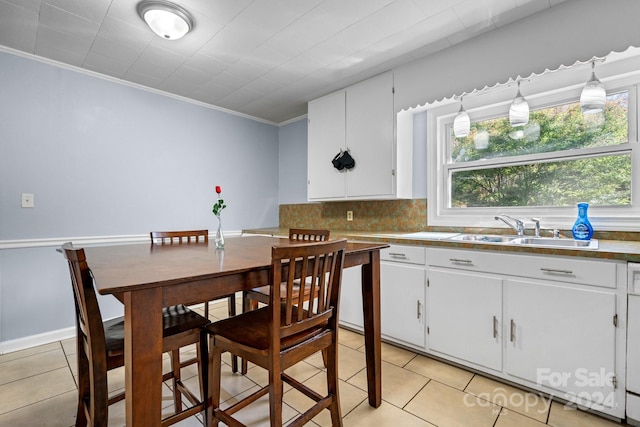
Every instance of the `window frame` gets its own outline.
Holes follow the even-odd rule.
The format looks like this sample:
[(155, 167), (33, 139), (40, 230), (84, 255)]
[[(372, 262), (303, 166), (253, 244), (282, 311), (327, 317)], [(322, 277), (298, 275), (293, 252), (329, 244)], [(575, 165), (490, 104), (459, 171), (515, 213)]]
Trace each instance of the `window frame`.
[[(504, 213), (523, 219), (531, 227), (531, 217), (540, 218), (542, 229), (570, 229), (576, 220), (577, 207), (489, 207), (449, 208), (449, 171), (471, 168), (485, 168), (506, 162), (504, 158), (481, 160), (459, 163), (447, 163), (450, 152), (448, 135), (461, 103), (457, 101), (447, 100), (427, 106), (427, 160), (428, 174), (427, 193), (428, 203), (427, 222), (429, 226), (468, 227), (504, 227), (502, 223), (495, 220), (495, 216)], [(638, 104), (640, 80), (640, 71), (601, 79), (610, 94), (628, 89), (628, 142), (620, 145), (579, 149), (553, 156), (551, 161), (575, 158), (609, 152), (630, 152), (632, 169), (631, 205), (606, 207), (590, 206), (589, 211), (590, 220), (596, 230), (640, 231), (640, 144), (638, 140)], [(553, 73), (547, 73), (521, 85), (521, 90), (532, 110), (548, 107), (578, 100), (585, 81), (583, 73), (569, 69), (558, 72), (568, 74), (559, 80)], [(472, 121), (484, 120), (506, 115), (516, 90), (514, 85), (490, 88), (464, 97), (464, 106)], [(528, 163), (526, 161), (550, 157), (548, 152), (519, 156), (516, 164)], [(537, 86), (543, 88), (537, 93), (532, 93)]]

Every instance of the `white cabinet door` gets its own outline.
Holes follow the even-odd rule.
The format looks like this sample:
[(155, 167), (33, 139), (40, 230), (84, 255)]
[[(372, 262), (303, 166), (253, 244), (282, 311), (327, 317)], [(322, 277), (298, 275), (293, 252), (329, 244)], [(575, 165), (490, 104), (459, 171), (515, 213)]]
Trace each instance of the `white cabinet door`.
[(607, 408), (614, 404), (614, 388), (612, 378), (616, 371), (616, 347), (614, 319), (616, 312), (616, 295), (612, 292), (590, 288), (578, 288), (550, 282), (521, 279), (504, 281), (505, 301), (504, 331), (506, 347), (505, 368), (507, 373), (534, 383), (552, 388), (580, 398), (586, 403), (601, 403)]
[(502, 336), (501, 332), (502, 312), (502, 279), (471, 272), (467, 272), (450, 269), (430, 268), (428, 273), (427, 304), (428, 348), (432, 351), (453, 357), (498, 371), (502, 371)]
[(345, 268), (342, 276), (341, 293), (339, 315), (339, 323), (345, 326), (353, 328), (362, 331), (364, 323), (363, 316), (362, 293), (361, 276), (362, 278), (362, 270), (360, 266)]
[(420, 266), (394, 262), (381, 262), (380, 272), (381, 276), (381, 332), (383, 337), (390, 340), (419, 347), (424, 349), (425, 341), (424, 305), (425, 295), (426, 273), (424, 266)]
[(627, 332), (628, 336), (627, 351), (627, 389), (635, 393), (640, 394), (640, 295), (628, 295), (628, 315)]
[(345, 182), (346, 174), (335, 169), (331, 161), (336, 154), (345, 149), (345, 91), (339, 91), (308, 103), (308, 199), (312, 200), (319, 199), (344, 198), (345, 194)]
[(349, 150), (356, 163), (355, 167), (347, 172), (347, 197), (371, 197), (390, 196), (394, 195), (395, 178), (394, 173), (395, 157), (393, 95), (393, 74), (389, 72), (350, 87), (346, 91), (346, 146)]

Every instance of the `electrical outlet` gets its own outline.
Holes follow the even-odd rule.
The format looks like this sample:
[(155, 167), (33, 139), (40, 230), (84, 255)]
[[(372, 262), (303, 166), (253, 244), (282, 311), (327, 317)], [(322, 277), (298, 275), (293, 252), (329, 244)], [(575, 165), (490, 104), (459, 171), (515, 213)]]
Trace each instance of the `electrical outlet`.
[(33, 208), (34, 206), (34, 194), (28, 193), (22, 193), (22, 208)]
[(347, 221), (353, 221), (353, 211), (347, 211)]

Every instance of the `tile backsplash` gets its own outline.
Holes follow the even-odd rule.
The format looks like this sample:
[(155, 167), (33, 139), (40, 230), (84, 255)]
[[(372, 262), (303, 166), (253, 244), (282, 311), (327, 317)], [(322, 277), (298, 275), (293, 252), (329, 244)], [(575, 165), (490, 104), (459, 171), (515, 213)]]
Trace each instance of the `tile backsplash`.
[[(279, 228), (325, 228), (333, 230), (372, 231), (397, 231), (401, 232), (430, 231), (441, 231), (501, 234), (509, 231), (503, 228), (489, 229), (473, 229), (461, 227), (427, 227), (427, 199), (401, 199), (403, 200), (355, 201), (348, 201), (279, 205)], [(606, 231), (596, 231), (593, 238), (608, 240), (640, 240), (640, 233), (636, 232)], [(347, 211), (353, 211), (353, 221), (347, 221)], [(571, 230), (560, 230), (564, 236), (571, 237)]]
[[(427, 208), (426, 199), (411, 199), (408, 200), (353, 201), (282, 205), (279, 208), (279, 220), (281, 228), (307, 227), (312, 228), (324, 228), (345, 230), (396, 231), (421, 231), (426, 229), (427, 222), (426, 215)], [(353, 221), (347, 221), (347, 211), (353, 211)]]

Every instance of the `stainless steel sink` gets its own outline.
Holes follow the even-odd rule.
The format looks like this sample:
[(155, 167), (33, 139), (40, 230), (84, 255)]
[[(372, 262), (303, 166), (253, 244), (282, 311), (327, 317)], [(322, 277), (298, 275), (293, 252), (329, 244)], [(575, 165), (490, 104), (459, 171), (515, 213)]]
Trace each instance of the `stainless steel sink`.
[(563, 248), (572, 249), (587, 249), (591, 250), (598, 249), (598, 240), (594, 239), (588, 241), (582, 240), (577, 240), (565, 238), (526, 237), (521, 237), (512, 240), (509, 244), (520, 245), (527, 245), (541, 247)]
[(565, 238), (554, 238), (525, 236), (509, 235), (496, 235), (474, 234), (459, 234), (446, 240), (485, 243), (490, 243), (512, 245), (521, 245), (539, 247), (593, 250), (598, 249), (598, 240), (594, 239), (589, 241), (577, 240)]
[(495, 235), (473, 234), (460, 234), (450, 238), (450, 240), (461, 241), (468, 241), (482, 243), (508, 243), (519, 237), (515, 235)]

